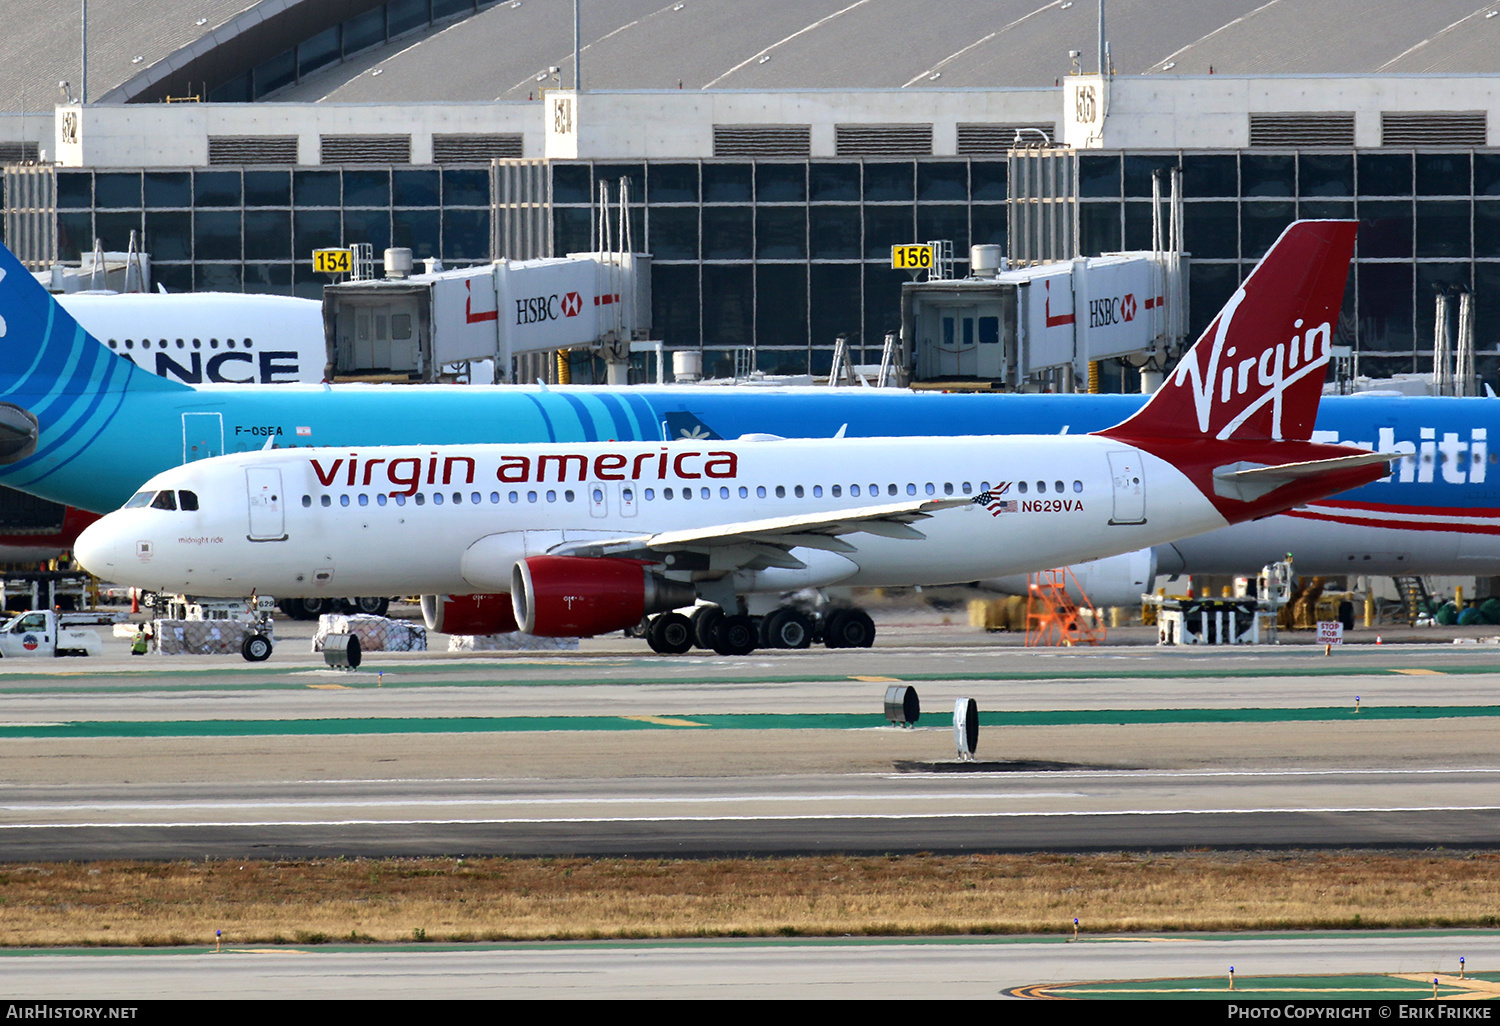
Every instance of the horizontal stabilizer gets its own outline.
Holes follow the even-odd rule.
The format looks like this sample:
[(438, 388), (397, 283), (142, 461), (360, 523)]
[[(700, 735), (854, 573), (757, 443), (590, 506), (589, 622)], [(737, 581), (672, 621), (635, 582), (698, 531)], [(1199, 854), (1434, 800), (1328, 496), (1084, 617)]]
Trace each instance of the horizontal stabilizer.
[(1267, 466), (1243, 462), (1216, 468), (1213, 473), (1215, 493), (1220, 496), (1250, 502), (1291, 481), (1392, 461), (1401, 457), (1401, 453), (1367, 453), (1363, 454)]

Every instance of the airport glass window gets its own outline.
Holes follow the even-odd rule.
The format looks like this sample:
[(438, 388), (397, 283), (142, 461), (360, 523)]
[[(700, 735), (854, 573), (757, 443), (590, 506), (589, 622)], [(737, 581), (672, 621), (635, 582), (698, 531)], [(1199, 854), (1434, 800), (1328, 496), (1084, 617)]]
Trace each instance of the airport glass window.
[(1245, 198), (1289, 198), (1296, 196), (1296, 164), (1294, 155), (1245, 153), (1241, 155), (1241, 195)]
[(702, 212), (703, 258), (708, 260), (747, 259), (751, 257), (754, 226), (751, 207), (705, 207)]
[(150, 504), (150, 508), (158, 510), (175, 511), (177, 508), (174, 491), (169, 490), (164, 490), (157, 493)]
[[(749, 265), (708, 266), (702, 268), (703, 287), (702, 296), (704, 340), (706, 344), (727, 345), (746, 345), (752, 342), (750, 331), (753, 325), (753, 267)], [(709, 372), (708, 361), (705, 357), (705, 374)], [(724, 376), (716, 372), (708, 376)]]
[(953, 253), (956, 261), (966, 261), (969, 254), (969, 211), (967, 205), (918, 205), (916, 238), (920, 240), (950, 240), (953, 245)]
[[(646, 195), (646, 172), (644, 164), (599, 163), (595, 167), (595, 181), (608, 184), (612, 203), (619, 200), (618, 189), (619, 181), (622, 177), (630, 180), (629, 188), (632, 207), (644, 202)], [(444, 201), (451, 206), (455, 202), (453, 198), (447, 196)], [(484, 172), (486, 195), (488, 190), (487, 179), (487, 172)]]
[(1423, 340), (1433, 339), (1435, 326), (1435, 294), (1440, 288), (1450, 293), (1450, 323), (1456, 327), (1457, 301), (1452, 295), (1454, 288), (1471, 288), (1472, 276), (1472, 264), (1465, 262), (1420, 262), (1415, 265), (1415, 295), (1417, 300), (1414, 309), (1414, 326), (1415, 338)]
[(911, 202), (915, 197), (914, 166), (910, 161), (891, 162), (871, 161), (864, 165), (864, 188), (863, 197), (866, 202)]
[(200, 292), (243, 292), (243, 264), (237, 263), (196, 263), (193, 268), (193, 290)]
[(998, 245), (1004, 248), (1007, 241), (1007, 216), (1006, 207), (1002, 204), (982, 206), (976, 205), (971, 208), (971, 245)]
[[(391, 213), (391, 236), (393, 245), (412, 249), (414, 260), (420, 260), (441, 255), (439, 248), (441, 237), (441, 212), (435, 209), (402, 210), (398, 208)], [(585, 241), (584, 249), (588, 249)]]
[(1121, 250), (1121, 224), (1120, 205), (1116, 202), (1079, 203), (1078, 208), (1080, 247), (1084, 255), (1094, 256), (1107, 252), (1115, 252)]
[[(1237, 161), (1233, 154), (1193, 154), (1182, 156), (1182, 193), (1185, 198), (1235, 198), (1239, 194)], [(1164, 182), (1163, 196), (1167, 195), (1169, 188)]]
[(810, 223), (811, 255), (813, 259), (860, 259), (861, 253), (862, 221), (858, 207), (814, 207), (809, 210)]
[(278, 54), (256, 66), (252, 71), (253, 93), (258, 98), (294, 83), (297, 77), (297, 49), (293, 47)]
[(1419, 200), (1416, 204), (1415, 233), (1416, 257), (1470, 257), (1470, 200), (1434, 200)]
[(441, 172), (437, 170), (398, 170), (391, 171), (392, 204), (398, 207), (435, 207), (441, 204)]
[(1475, 200), (1473, 207), (1474, 229), (1474, 252), (1476, 257), (1500, 257), (1500, 200)]
[(246, 260), (284, 260), (295, 257), (292, 248), (291, 210), (247, 210), (244, 215), (244, 255)]
[(340, 494), (340, 505), (347, 508), (350, 504), (350, 498), (348, 494)]
[(1408, 153), (1385, 154), (1379, 153), (1361, 153), (1356, 156), (1356, 176), (1357, 196), (1391, 196), (1410, 195), (1412, 191), (1412, 155)]
[(1440, 153), (1415, 153), (1415, 193), (1420, 196), (1467, 196), (1471, 194), (1472, 185), (1470, 155), (1466, 153)]
[(434, 21), (461, 13), (472, 11), (474, 7), (474, 0), (432, 0), (433, 6), (433, 12), (432, 16)]
[(758, 203), (804, 203), (807, 197), (807, 165), (801, 162), (795, 163), (761, 163), (755, 166), (755, 198)]
[(106, 251), (125, 251), (128, 247), (131, 230), (140, 232), (142, 228), (142, 213), (138, 210), (131, 211), (96, 211), (94, 231)]
[(212, 172), (198, 171), (193, 176), (193, 200), (195, 208), (214, 207), (239, 207), (242, 202), (242, 184), (240, 171), (216, 171)]
[[(1359, 334), (1362, 351), (1382, 351), (1411, 350), (1414, 344), (1413, 327), (1412, 268), (1410, 264), (1378, 263), (1359, 263), (1358, 268), (1358, 285)], [(1430, 295), (1423, 300), (1431, 303)]]
[(390, 171), (383, 170), (344, 170), (343, 175), (343, 203), (346, 207), (391, 206)]
[(249, 102), (254, 98), (252, 93), (251, 76), (250, 72), (245, 72), (214, 88), (208, 93), (208, 101), (218, 103), (230, 103)]
[(244, 202), (247, 207), (285, 207), (290, 205), (291, 197), (291, 180), (289, 171), (279, 170), (275, 171), (246, 171), (243, 178)]
[(804, 259), (807, 254), (807, 234), (808, 222), (806, 209), (799, 207), (771, 207), (756, 210), (756, 256), (761, 259)]
[(1341, 201), (1333, 200), (1304, 200), (1298, 203), (1299, 211), (1299, 217), (1309, 219), (1355, 219), (1355, 205), (1353, 201), (1345, 200)]
[(868, 349), (880, 346), (886, 333), (900, 331), (900, 301), (902, 284), (909, 279), (907, 272), (894, 270), (886, 266), (869, 265), (864, 268), (865, 341), (867, 352), (871, 357), (867, 362), (878, 359), (880, 349), (876, 348), (872, 354)]
[(487, 209), (482, 211), (449, 209), (444, 211), (443, 218), (442, 256), (445, 260), (460, 261), (484, 261), (489, 259), (490, 239), (490, 213)]
[(699, 256), (699, 207), (674, 207), (670, 208), (651, 208), (648, 220), (648, 245), (654, 260), (697, 260)]
[(888, 263), (893, 246), (912, 243), (914, 239), (914, 206), (898, 206), (866, 207), (865, 212), (865, 258), (870, 259), (881, 259)]
[(752, 167), (747, 164), (729, 164), (703, 163), (702, 168), (702, 179), (703, 199), (704, 203), (749, 203), (752, 198)]
[(346, 57), (384, 42), (385, 36), (385, 8), (381, 6), (342, 22), (343, 36), (343, 52)]
[(552, 167), (552, 191), (554, 204), (573, 203), (587, 204), (593, 202), (592, 185), (592, 169), (590, 164), (572, 164), (554, 163)]
[(1348, 197), (1354, 195), (1354, 159), (1352, 155), (1342, 154), (1320, 154), (1300, 153), (1298, 157), (1298, 194), (1302, 197)]
[(192, 189), (191, 174), (187, 172), (146, 172), (144, 176), (144, 203), (147, 208), (186, 208), (192, 204)]
[(1357, 208), (1360, 220), (1357, 252), (1360, 259), (1383, 258), (1411, 258), (1413, 250), (1412, 204), (1406, 201), (1360, 201)]
[(1240, 225), (1242, 257), (1248, 260), (1257, 260), (1264, 255), (1289, 224), (1296, 219), (1296, 205), (1293, 201), (1244, 202), (1240, 207), (1241, 221)]
[(811, 202), (858, 202), (861, 195), (861, 169), (859, 164), (837, 164), (813, 162), (809, 166), (809, 189)]
[(93, 185), (93, 175), (87, 172), (82, 173), (58, 173), (56, 177), (56, 206), (61, 209), (89, 209), (94, 206)]
[(917, 184), (917, 200), (922, 201), (949, 201), (966, 202), (968, 198), (968, 166), (961, 162), (937, 162), (919, 161), (916, 166)]
[(57, 215), (57, 259), (62, 260), (78, 260), (79, 250), (85, 247), (92, 251), (94, 247), (94, 215), (88, 210), (72, 211), (58, 210)]
[[(1123, 157), (1123, 183), (1125, 196), (1149, 198), (1152, 194), (1152, 179), (1157, 171), (1166, 172), (1176, 165), (1179, 158), (1174, 154), (1138, 154)], [(1164, 179), (1162, 191), (1164, 196), (1168, 190)]]
[(299, 43), (297, 47), (297, 70), (299, 76), (306, 76), (338, 60), (342, 49), (341, 26), (335, 25)]
[(1007, 200), (1008, 178), (1006, 161), (1002, 160), (973, 160), (970, 164), (971, 200), (977, 202), (1002, 202)]
[(293, 192), (295, 205), (300, 208), (307, 207), (335, 207), (341, 205), (341, 176), (338, 170), (299, 170), (293, 170)]
[(698, 165), (694, 164), (652, 164), (649, 169), (647, 200), (651, 204), (668, 203), (696, 203), (699, 199)]
[(387, 29), (389, 37), (394, 37), (427, 24), (431, 20), (430, 0), (391, 0), (387, 5)]
[(344, 209), (342, 217), (342, 232), (347, 244), (362, 242), (371, 243), (373, 254), (381, 254), (391, 245), (391, 215), (388, 209)]
[[(1191, 251), (1195, 259), (1208, 258), (1236, 258), (1238, 254), (1238, 204), (1231, 202), (1184, 203), (1184, 239), (1186, 248)], [(1146, 210), (1149, 216), (1149, 203)]]
[(760, 265), (755, 269), (759, 300), (756, 306), (756, 337), (761, 345), (806, 345), (808, 340), (807, 293), (808, 276), (806, 265)]
[(694, 265), (655, 264), (652, 269), (652, 322), (654, 330), (667, 345), (696, 347), (701, 343), (699, 267)]
[(1078, 157), (1078, 189), (1080, 198), (1118, 198), (1121, 194), (1121, 161), (1119, 155), (1093, 155), (1085, 154)]
[(1193, 263), (1188, 287), (1190, 314), (1189, 333), (1196, 337), (1207, 325), (1234, 292), (1240, 281), (1241, 276), (1238, 264)]
[(1473, 161), (1474, 196), (1500, 196), (1500, 153), (1474, 153)]
[(132, 173), (113, 172), (95, 174), (95, 206), (99, 208), (120, 208), (124, 207), (139, 208), (142, 204), (142, 176), (139, 172)]

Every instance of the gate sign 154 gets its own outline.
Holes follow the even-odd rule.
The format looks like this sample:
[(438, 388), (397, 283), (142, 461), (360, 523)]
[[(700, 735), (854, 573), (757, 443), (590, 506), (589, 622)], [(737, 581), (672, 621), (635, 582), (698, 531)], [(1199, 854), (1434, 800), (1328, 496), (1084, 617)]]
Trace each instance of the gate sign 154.
[(909, 270), (930, 269), (933, 265), (933, 248), (926, 244), (909, 244), (892, 246), (892, 269)]
[(313, 254), (314, 273), (341, 274), (349, 274), (352, 269), (352, 252), (348, 249), (314, 249)]

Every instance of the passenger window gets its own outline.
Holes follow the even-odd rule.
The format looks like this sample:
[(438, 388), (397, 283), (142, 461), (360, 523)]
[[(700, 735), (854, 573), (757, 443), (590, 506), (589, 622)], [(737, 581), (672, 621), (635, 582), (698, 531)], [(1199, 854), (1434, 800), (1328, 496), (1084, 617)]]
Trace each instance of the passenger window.
[(386, 493), (377, 493), (376, 498), (377, 504), (382, 507), (386, 505), (388, 500)]
[(802, 485), (798, 485), (794, 487), (794, 493), (795, 497), (800, 498), (804, 498), (804, 489)]
[(404, 506), (406, 503), (406, 495), (402, 493), (398, 493), (393, 496), (397, 506)]
[(500, 494), (497, 492), (491, 492), (490, 495), (490, 504), (498, 504), (500, 500)]
[(1064, 482), (1060, 480), (1054, 483), (1054, 491), (1059, 494), (1064, 493)]
[(1019, 481), (1017, 484), (1017, 491), (1021, 494), (1027, 494), (1030, 489), (1026, 481)]
[(305, 508), (310, 508), (312, 504), (312, 500), (311, 496), (305, 494), (302, 498), (302, 506)]
[(509, 502), (513, 504), (517, 503), (519, 500), (519, 495), (517, 491), (513, 491), (509, 493)]
[(779, 484), (775, 489), (775, 496), (778, 498), (785, 498), (786, 494), (785, 487)]
[(692, 487), (686, 487), (682, 489), (682, 499), (689, 500), (693, 498)]
[(944, 482), (944, 495), (950, 496), (954, 494), (954, 485), (950, 482)]
[(927, 495), (935, 495), (935, 485), (929, 481), (925, 486), (925, 491)]
[(1075, 480), (1073, 483), (1073, 489), (1075, 493), (1082, 493), (1083, 487), (1081, 480)]
[(350, 498), (348, 494), (340, 494), (340, 503), (341, 507), (348, 507), (350, 504)]
[(169, 490), (165, 490), (158, 493), (151, 503), (151, 509), (175, 511), (177, 508), (174, 492)]
[(813, 488), (813, 493), (814, 497), (822, 497), (823, 490), (821, 485), (815, 485)]
[(965, 481), (967, 482), (963, 482), (961, 487), (962, 493), (966, 495), (971, 494), (971, 486), (970, 482)]
[(548, 490), (546, 494), (546, 501), (549, 503), (555, 503), (557, 500), (557, 492), (554, 490)]
[(654, 500), (655, 494), (653, 488), (646, 488), (644, 491), (644, 498), (648, 501)]
[(700, 490), (700, 498), (705, 500), (711, 498), (711, 490), (707, 487), (702, 487)]
[(831, 495), (836, 498), (841, 497), (842, 487), (838, 484), (831, 486)]
[(914, 483), (908, 483), (906, 487), (906, 491), (909, 496), (914, 496), (918, 492)]
[(662, 493), (664, 500), (671, 500), (674, 496), (674, 492), (672, 488), (668, 487), (663, 489)]
[[(570, 503), (574, 502), (576, 497), (574, 491), (570, 490), (565, 490), (564, 494), (564, 498), (566, 502)], [(628, 488), (624, 493), (626, 502), (633, 500), (633, 492)]]
[(894, 496), (898, 494), (898, 485), (892, 483), (887, 486), (887, 494), (890, 496)]
[(738, 491), (738, 496), (742, 499), (748, 498), (748, 488), (745, 486), (739, 486)]
[(762, 486), (757, 486), (756, 493), (758, 498), (765, 498), (767, 495), (766, 487)]
[(444, 499), (442, 493), (434, 493), (433, 502), (435, 505), (439, 505), (443, 504)]
[(538, 493), (535, 491), (528, 491), (527, 496), (528, 503), (536, 503), (538, 500)]
[(321, 506), (326, 508), (331, 506), (331, 497), (325, 493), (324, 495), (320, 496), (320, 502)]
[(731, 496), (727, 486), (721, 486), (720, 491), (720, 499), (727, 499)]
[(861, 490), (858, 484), (850, 485), (850, 494), (854, 497), (859, 497), (861, 494)]
[(368, 495), (364, 493), (358, 494), (358, 506), (364, 507), (368, 505)]
[(179, 500), (180, 508), (185, 511), (196, 511), (200, 508), (198, 498), (195, 492), (187, 490), (183, 490), (179, 492)]

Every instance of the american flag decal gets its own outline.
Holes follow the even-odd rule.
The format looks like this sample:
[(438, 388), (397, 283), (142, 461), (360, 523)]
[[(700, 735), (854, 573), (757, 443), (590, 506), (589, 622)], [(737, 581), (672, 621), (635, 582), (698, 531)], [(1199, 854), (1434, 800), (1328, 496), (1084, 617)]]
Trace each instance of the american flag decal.
[(1013, 513), (1019, 511), (1018, 501), (1001, 498), (1009, 491), (1010, 482), (999, 482), (990, 489), (981, 493), (976, 497), (975, 502), (982, 505), (991, 512), (993, 516), (998, 516), (1004, 513)]

